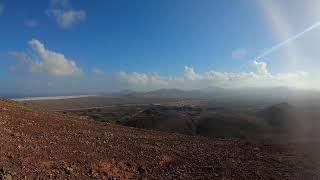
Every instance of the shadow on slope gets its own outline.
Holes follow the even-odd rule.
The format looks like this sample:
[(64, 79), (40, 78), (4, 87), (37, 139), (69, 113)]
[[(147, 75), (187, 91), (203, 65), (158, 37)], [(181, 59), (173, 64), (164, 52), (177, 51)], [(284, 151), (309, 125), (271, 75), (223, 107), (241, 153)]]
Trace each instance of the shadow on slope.
[(190, 107), (178, 107), (160, 106), (150, 107), (133, 116), (122, 123), (122, 125), (140, 128), (151, 129), (162, 131), (179, 133), (191, 135), (198, 135), (213, 138), (234, 138), (258, 140), (264, 139), (269, 140), (283, 140), (285, 141), (304, 137), (304, 134), (311, 131), (309, 120), (305, 117), (303, 117), (303, 111), (286, 103), (282, 103), (260, 110), (253, 111), (237, 110), (230, 110), (222, 108), (208, 108), (206, 109)]
[[(196, 135), (196, 127), (194, 123), (190, 114), (185, 114), (186, 109), (182, 109), (165, 107), (151, 107), (132, 117), (127, 121), (123, 123), (123, 125), (140, 128), (157, 130), (161, 131), (179, 133), (190, 135)], [(189, 113), (195, 109), (189, 109)]]
[(207, 113), (199, 118), (197, 126), (197, 134), (203, 136), (217, 138), (230, 138), (251, 139), (258, 139), (263, 137), (270, 129), (269, 125), (262, 119), (248, 113), (235, 112), (231, 112), (227, 113), (223, 112), (224, 113)]

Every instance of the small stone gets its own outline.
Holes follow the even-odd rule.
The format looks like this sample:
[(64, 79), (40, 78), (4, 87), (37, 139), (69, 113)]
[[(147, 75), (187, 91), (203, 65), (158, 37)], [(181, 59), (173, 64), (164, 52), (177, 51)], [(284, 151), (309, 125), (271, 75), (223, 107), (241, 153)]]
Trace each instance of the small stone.
[(3, 180), (12, 180), (12, 176), (9, 174), (7, 174), (3, 176), (2, 179)]
[(70, 175), (72, 173), (73, 169), (71, 167), (67, 167), (63, 170), (65, 170), (66, 174)]
[(260, 151), (260, 148), (258, 147), (256, 147), (252, 150), (256, 151)]

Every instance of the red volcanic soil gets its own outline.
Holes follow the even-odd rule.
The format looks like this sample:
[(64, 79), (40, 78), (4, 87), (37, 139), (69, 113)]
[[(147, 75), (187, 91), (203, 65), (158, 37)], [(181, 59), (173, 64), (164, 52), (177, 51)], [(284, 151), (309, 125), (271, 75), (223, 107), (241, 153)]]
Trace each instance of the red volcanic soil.
[(102, 123), (95, 122), (77, 117), (67, 116), (63, 114), (31, 109), (13, 101), (0, 100), (0, 178), (5, 179), (129, 179), (148, 179), (152, 178), (159, 179), (292, 179), (311, 178), (317, 176), (317, 171), (306, 163), (302, 155), (278, 146), (258, 144), (235, 140), (210, 140), (206, 138), (164, 133), (137, 129)]

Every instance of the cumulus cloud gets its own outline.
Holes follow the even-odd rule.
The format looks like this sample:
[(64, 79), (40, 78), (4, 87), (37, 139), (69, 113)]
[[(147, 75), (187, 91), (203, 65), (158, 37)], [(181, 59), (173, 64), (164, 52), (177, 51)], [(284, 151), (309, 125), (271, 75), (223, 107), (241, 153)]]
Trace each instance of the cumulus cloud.
[(49, 75), (58, 76), (71, 76), (78, 75), (82, 73), (82, 70), (78, 67), (74, 61), (66, 59), (64, 55), (63, 54), (48, 50), (44, 45), (44, 44), (39, 41), (35, 39), (31, 39), (33, 40), (29, 41), (29, 46), (31, 47), (32, 55), (27, 55), (26, 53), (22, 52), (12, 52), (10, 53), (12, 57), (14, 57), (19, 60), (25, 62), (29, 65), (29, 71), (32, 73), (44, 73)]
[(46, 11), (46, 14), (51, 17), (55, 19), (59, 26), (66, 29), (67, 28), (69, 28), (81, 22), (84, 22), (86, 18), (86, 12), (83, 10), (76, 10), (72, 9), (70, 4), (68, 0), (52, 0), (51, 3), (51, 8)]
[(25, 26), (32, 28), (34, 28), (38, 26), (38, 22), (36, 20), (32, 19), (28, 19), (24, 21)]
[(238, 48), (233, 50), (231, 55), (232, 57), (232, 59), (239, 59), (244, 58), (247, 54), (247, 49), (243, 48)]
[(271, 75), (268, 70), (267, 68), (267, 64), (265, 62), (261, 62), (255, 61), (253, 63), (255, 67), (256, 71), (256, 75), (257, 74), (261, 76), (267, 76)]
[(17, 60), (23, 63), (29, 63), (30, 61), (29, 56), (24, 52), (9, 52), (9, 56), (16, 60)]
[(86, 19), (86, 15), (85, 11), (81, 10), (77, 11), (73, 10), (66, 10), (56, 9), (52, 9), (47, 11), (48, 15), (55, 18), (56, 22), (63, 28), (69, 28), (76, 24), (77, 23), (85, 20)]
[(153, 74), (149, 75), (144, 73), (140, 73), (134, 72), (132, 73), (120, 72), (118, 76), (121, 81), (129, 85), (133, 88), (138, 89), (147, 89), (168, 88), (191, 89), (195, 89), (204, 88), (212, 86), (216, 86), (228, 88), (243, 87), (252, 87), (281, 86), (285, 85), (295, 87), (299, 86), (304, 81), (308, 74), (304, 72), (282, 73), (274, 74), (268, 71), (266, 62), (260, 62), (254, 61), (253, 64), (255, 69), (250, 72), (241, 72), (237, 73), (225, 72), (213, 71), (213, 70), (202, 73), (198, 73), (191, 67), (185, 67), (183, 76), (177, 77), (160, 76), (157, 74)]

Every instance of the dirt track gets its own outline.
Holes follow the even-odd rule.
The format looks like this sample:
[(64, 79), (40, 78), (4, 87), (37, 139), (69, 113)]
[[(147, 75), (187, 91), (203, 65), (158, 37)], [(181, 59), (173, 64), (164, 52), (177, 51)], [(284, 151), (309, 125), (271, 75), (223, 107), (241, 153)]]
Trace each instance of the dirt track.
[(317, 171), (307, 165), (301, 155), (277, 146), (261, 145), (235, 140), (211, 140), (203, 138), (157, 132), (124, 127), (108, 124), (104, 124), (68, 116), (58, 113), (52, 113), (45, 111), (26, 108), (18, 103), (0, 100), (0, 177), (10, 179), (66, 179), (110, 179), (114, 178), (127, 179), (131, 178), (182, 179), (299, 179), (303, 178), (308, 179), (317, 175)]

